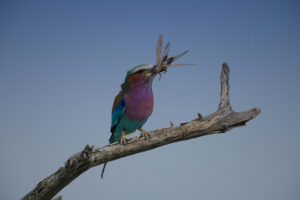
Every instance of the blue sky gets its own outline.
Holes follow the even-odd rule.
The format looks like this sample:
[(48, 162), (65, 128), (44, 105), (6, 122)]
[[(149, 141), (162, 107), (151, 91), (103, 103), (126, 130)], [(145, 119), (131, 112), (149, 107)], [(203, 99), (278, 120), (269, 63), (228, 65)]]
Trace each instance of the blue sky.
[(199, 111), (205, 116), (215, 111), (218, 105), (220, 88), (219, 79), (221, 64), (226, 61), (231, 68), (230, 91), (232, 106), (236, 112), (259, 106), (263, 112), (244, 127), (233, 129), (225, 134), (209, 136), (170, 145), (115, 161), (108, 164), (104, 180), (99, 180), (102, 166), (91, 169), (82, 175), (60, 192), (64, 199), (183, 199), (252, 199), (276, 200), (287, 199), (299, 199), (300, 169), (299, 153), (300, 149), (299, 106), (300, 38), (300, 5), (299, 1), (116, 1), (0, 1), (0, 154), (1, 158), (0, 173), (0, 199), (19, 199), (33, 188), (38, 182), (58, 169), (73, 154), (83, 149), (86, 144), (101, 146), (108, 144), (112, 104), (128, 69), (140, 64), (153, 64), (155, 60), (155, 46), (159, 34), (163, 34), (165, 42), (170, 41), (173, 55), (189, 49), (189, 53), (178, 62), (196, 64), (195, 66), (170, 69), (160, 80), (154, 81), (155, 109), (144, 128), (149, 130), (169, 126), (169, 120), (176, 124), (193, 119)]

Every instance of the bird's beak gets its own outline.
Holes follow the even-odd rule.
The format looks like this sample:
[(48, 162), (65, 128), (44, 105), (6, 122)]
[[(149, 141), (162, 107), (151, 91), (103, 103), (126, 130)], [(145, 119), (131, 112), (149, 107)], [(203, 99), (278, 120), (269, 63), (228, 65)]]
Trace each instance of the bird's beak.
[(154, 76), (160, 73), (160, 72), (167, 71), (167, 67), (165, 66), (158, 65), (154, 65), (152, 69), (151, 70), (152, 75), (154, 75)]
[(152, 81), (156, 76), (157, 74), (162, 75), (159, 73), (164, 72), (168, 71), (167, 70), (167, 67), (165, 66), (157, 65), (153, 65), (153, 67), (147, 71), (147, 77), (150, 78), (148, 79)]

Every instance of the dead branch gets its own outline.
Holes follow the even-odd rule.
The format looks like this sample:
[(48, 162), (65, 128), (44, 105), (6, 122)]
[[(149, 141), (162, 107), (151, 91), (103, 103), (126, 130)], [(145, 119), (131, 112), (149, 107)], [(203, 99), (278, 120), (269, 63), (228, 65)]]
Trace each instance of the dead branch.
[(92, 167), (94, 167), (104, 163), (149, 150), (172, 143), (217, 133), (223, 133), (235, 127), (244, 126), (246, 122), (256, 117), (260, 112), (260, 108), (254, 108), (240, 112), (234, 112), (231, 107), (229, 95), (229, 77), (230, 71), (228, 66), (225, 62), (222, 66), (221, 77), (220, 76), (221, 84), (221, 98), (218, 110), (216, 112), (204, 117), (198, 112), (198, 118), (189, 122), (183, 123), (179, 126), (175, 126), (173, 125), (167, 128), (162, 128), (150, 131), (151, 138), (146, 140), (139, 137), (135, 137), (130, 140), (128, 145), (121, 145), (118, 143), (101, 147), (96, 147), (87, 145), (82, 151), (75, 154), (66, 161), (64, 166), (61, 167), (55, 172), (38, 183), (34, 189), (21, 199), (26, 200), (33, 200), (50, 199), (53, 197), (62, 189), (81, 174)]

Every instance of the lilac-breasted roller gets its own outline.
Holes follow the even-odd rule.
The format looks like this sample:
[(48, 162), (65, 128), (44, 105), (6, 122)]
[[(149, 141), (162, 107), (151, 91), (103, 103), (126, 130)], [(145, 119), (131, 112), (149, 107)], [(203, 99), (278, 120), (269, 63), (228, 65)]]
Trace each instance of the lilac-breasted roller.
[[(139, 65), (128, 71), (124, 82), (121, 86), (121, 90), (115, 98), (112, 109), (111, 134), (109, 141), (109, 143), (119, 142), (125, 145), (128, 140), (125, 136), (137, 130), (137, 129), (141, 131), (143, 137), (146, 139), (150, 137), (149, 133), (141, 128), (143, 126), (153, 111), (154, 103), (154, 99), (152, 89), (152, 83), (156, 75), (163, 71), (167, 71), (167, 67), (186, 65), (188, 64), (179, 64), (171, 65), (174, 61), (188, 52), (188, 50), (178, 55), (169, 57), (170, 43), (167, 43), (162, 54), (162, 35), (160, 35), (158, 39), (156, 51), (156, 65), (147, 64)], [(102, 179), (106, 164), (105, 162), (102, 172), (101, 177)]]

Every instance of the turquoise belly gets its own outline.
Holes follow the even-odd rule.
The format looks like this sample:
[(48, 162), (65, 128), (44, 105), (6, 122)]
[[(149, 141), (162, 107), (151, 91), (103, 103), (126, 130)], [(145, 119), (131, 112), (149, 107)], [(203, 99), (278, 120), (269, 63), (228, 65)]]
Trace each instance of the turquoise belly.
[(120, 119), (120, 120), (114, 131), (111, 138), (109, 142), (112, 143), (121, 141), (120, 140), (122, 135), (122, 131), (123, 129), (126, 135), (127, 135), (134, 132), (135, 131), (140, 128), (144, 125), (147, 119), (142, 121), (135, 121), (130, 119), (125, 115), (123, 115)]

